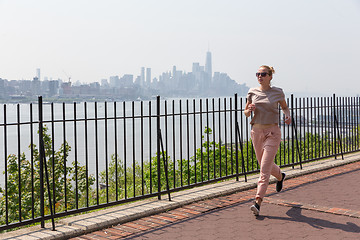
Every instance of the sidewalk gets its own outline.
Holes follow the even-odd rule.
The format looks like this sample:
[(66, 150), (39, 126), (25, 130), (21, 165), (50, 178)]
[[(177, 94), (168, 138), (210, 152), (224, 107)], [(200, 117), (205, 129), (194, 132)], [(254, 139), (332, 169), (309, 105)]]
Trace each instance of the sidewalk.
[[(358, 184), (360, 177), (360, 162), (345, 166), (288, 180), (286, 185), (290, 185), (280, 193), (274, 193), (274, 186), (271, 187), (270, 192), (261, 208), (261, 213), (260, 217), (254, 217), (249, 209), (255, 191), (251, 190), (209, 200), (198, 202), (181, 208), (103, 230), (75, 238), (76, 240), (93, 239), (121, 239), (122, 235), (129, 234), (127, 239), (149, 239), (153, 240), (162, 239), (205, 239), (209, 240), (216, 239), (297, 239), (359, 239), (360, 233), (360, 206), (357, 201), (360, 191)], [(158, 227), (150, 229), (151, 224), (158, 224)]]
[[(47, 225), (47, 229), (42, 229), (38, 226), (7, 233), (0, 235), (0, 239), (68, 239), (72, 237), (76, 239), (119, 239), (124, 236), (133, 239), (165, 239), (175, 237), (179, 239), (260, 239), (264, 239), (264, 235), (279, 239), (283, 238), (300, 239), (339, 239), (346, 236), (350, 239), (360, 233), (360, 206), (357, 198), (360, 194), (360, 190), (356, 183), (360, 181), (360, 153), (345, 155), (345, 160), (337, 159), (325, 160), (304, 165), (301, 171), (299, 167), (283, 169), (288, 174), (282, 193), (276, 193), (274, 184), (270, 185), (259, 217), (255, 218), (250, 212), (249, 207), (253, 199), (258, 175), (250, 176), (247, 183), (242, 178), (239, 182), (229, 181), (203, 186), (172, 194), (172, 201), (162, 200), (150, 199), (64, 219), (58, 222), (56, 226), (56, 231), (51, 231), (51, 226)], [(274, 183), (275, 179), (270, 180)]]

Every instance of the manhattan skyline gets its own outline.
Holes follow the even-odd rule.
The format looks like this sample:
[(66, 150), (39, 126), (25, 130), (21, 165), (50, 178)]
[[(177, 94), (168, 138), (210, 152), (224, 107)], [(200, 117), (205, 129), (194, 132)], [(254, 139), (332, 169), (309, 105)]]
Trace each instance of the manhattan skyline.
[(215, 1), (192, 1), (186, 0), (179, 2), (160, 0), (149, 1), (135, 0), (130, 2), (110, 0), (101, 1), (83, 0), (74, 1), (16, 0), (0, 0), (0, 79), (31, 79), (35, 75), (34, 70), (40, 68), (42, 76), (64, 79), (71, 77), (72, 81), (85, 83), (98, 82), (110, 76), (130, 74), (139, 75), (141, 67), (150, 68), (152, 76), (157, 77), (163, 72), (172, 71), (173, 65), (185, 72), (192, 72), (192, 62), (204, 63), (204, 53), (210, 50), (213, 57), (212, 72), (225, 72), (238, 83), (252, 87), (258, 85), (254, 74), (259, 66), (264, 64), (274, 66), (276, 73), (273, 80), (273, 85), (281, 87), (288, 93), (294, 92), (352, 94), (359, 94), (358, 85), (353, 73), (358, 64), (360, 33), (356, 30), (360, 24), (360, 2), (356, 0), (337, 1), (333, 0), (304, 1), (284, 0), (264, 1), (237, 1), (233, 0)]
[(80, 100), (98, 100), (102, 99), (113, 100), (148, 100), (160, 95), (167, 98), (180, 97), (218, 97), (231, 96), (236, 93), (240, 96), (245, 96), (249, 88), (244, 84), (240, 84), (229, 77), (227, 73), (219, 72), (212, 72), (212, 57), (211, 52), (207, 51), (206, 56), (205, 67), (197, 62), (193, 63), (192, 72), (186, 72), (178, 69), (174, 65), (172, 71), (164, 72), (158, 77), (152, 78), (151, 68), (141, 67), (141, 72), (138, 76), (130, 74), (111, 76), (98, 82), (88, 83), (72, 82), (71, 77), (67, 79), (59, 79), (55, 80), (47, 77), (41, 77), (41, 69), (36, 69), (36, 76), (28, 80), (9, 80), (0, 78), (0, 100), (13, 102), (20, 101), (24, 102), (32, 101), (38, 96), (42, 96), (51, 101), (61, 101), (65, 99)]

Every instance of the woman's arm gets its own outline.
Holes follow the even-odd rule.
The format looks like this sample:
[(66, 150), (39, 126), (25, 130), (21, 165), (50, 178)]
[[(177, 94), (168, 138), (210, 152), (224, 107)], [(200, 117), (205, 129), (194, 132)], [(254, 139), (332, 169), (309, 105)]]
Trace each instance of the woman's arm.
[(244, 112), (244, 114), (247, 118), (248, 117), (252, 114), (250, 113), (255, 110), (255, 105), (250, 103), (249, 100), (246, 104)]
[(279, 103), (283, 112), (285, 116), (285, 123), (289, 125), (290, 124), (291, 124), (290, 110), (289, 109), (285, 100), (281, 100)]

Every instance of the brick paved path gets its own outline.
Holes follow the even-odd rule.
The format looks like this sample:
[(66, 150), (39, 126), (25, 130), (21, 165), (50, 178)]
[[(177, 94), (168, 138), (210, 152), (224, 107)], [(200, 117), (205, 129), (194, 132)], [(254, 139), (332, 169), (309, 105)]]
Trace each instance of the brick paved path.
[(360, 205), (358, 199), (360, 195), (360, 162), (351, 164), (291, 179), (285, 180), (284, 189), (281, 193), (276, 193), (274, 184), (270, 185), (264, 202), (259, 217), (254, 217), (248, 208), (252, 203), (256, 188), (227, 196), (216, 198), (195, 203), (163, 213), (144, 218), (78, 237), (73, 239), (158, 239), (296, 239), (360, 239)]

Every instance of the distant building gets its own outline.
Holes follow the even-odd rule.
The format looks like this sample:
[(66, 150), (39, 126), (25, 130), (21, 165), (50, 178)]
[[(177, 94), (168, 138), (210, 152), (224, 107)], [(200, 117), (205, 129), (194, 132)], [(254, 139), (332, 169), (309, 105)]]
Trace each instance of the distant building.
[(143, 66), (141, 69), (141, 73), (140, 77), (141, 75), (141, 80), (140, 85), (143, 86), (145, 85), (145, 69)]
[(212, 61), (211, 52), (208, 51), (206, 55), (205, 69), (205, 73), (208, 75), (206, 77), (209, 82), (212, 80)]
[(151, 83), (151, 68), (147, 68), (146, 71), (146, 84), (149, 86)]
[(40, 68), (37, 68), (36, 71), (36, 77), (37, 77), (39, 81), (41, 81), (40, 70)]
[(0, 97), (3, 98), (4, 98), (6, 93), (5, 90), (5, 80), (1, 78), (0, 79)]
[(192, 67), (192, 71), (193, 73), (200, 72), (200, 64), (198, 63), (193, 63)]
[(35, 95), (40, 95), (41, 93), (41, 86), (40, 81), (38, 77), (34, 77), (32, 83), (32, 88), (31, 86), (32, 92)]
[(72, 93), (71, 82), (63, 82), (61, 86), (63, 96), (64, 95), (71, 95)]
[(141, 76), (137, 76), (135, 80), (134, 84), (139, 85), (141, 85)]
[(101, 87), (108, 88), (109, 86), (108, 80), (106, 79), (101, 79)]
[(120, 86), (123, 87), (131, 87), (133, 84), (133, 75), (129, 74), (125, 74), (120, 80)]
[(110, 76), (110, 87), (119, 87), (120, 83), (119, 76)]
[(48, 92), (49, 96), (54, 96), (58, 94), (59, 86), (59, 81), (51, 80), (53, 81), (49, 81), (48, 86)]

